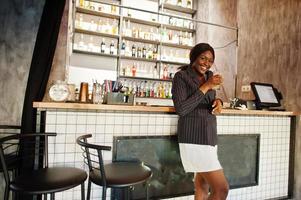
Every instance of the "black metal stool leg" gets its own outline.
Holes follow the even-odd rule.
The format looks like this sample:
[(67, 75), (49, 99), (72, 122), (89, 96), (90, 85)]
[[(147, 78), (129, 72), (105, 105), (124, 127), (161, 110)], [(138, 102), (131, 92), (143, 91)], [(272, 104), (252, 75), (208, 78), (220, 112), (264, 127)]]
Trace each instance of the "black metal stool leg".
[(87, 194), (87, 200), (90, 200), (91, 184), (90, 178), (88, 181)]
[(55, 200), (55, 194), (53, 193), (50, 194), (50, 199), (53, 200)]
[(83, 182), (81, 185), (81, 200), (85, 200), (85, 186)]
[(102, 199), (105, 200), (106, 200), (106, 187), (105, 186), (101, 186), (103, 187), (102, 194)]
[(8, 185), (6, 185), (4, 195), (4, 200), (8, 200), (9, 198), (9, 189)]
[(146, 185), (146, 200), (149, 200), (149, 184), (147, 180)]

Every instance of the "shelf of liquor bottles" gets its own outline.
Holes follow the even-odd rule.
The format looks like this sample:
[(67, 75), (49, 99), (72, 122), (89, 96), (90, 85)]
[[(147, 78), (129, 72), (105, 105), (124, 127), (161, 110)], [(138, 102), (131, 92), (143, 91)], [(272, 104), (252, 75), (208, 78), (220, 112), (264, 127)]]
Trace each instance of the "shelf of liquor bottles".
[(172, 96), (171, 92), (172, 84), (171, 82), (153, 81), (142, 80), (132, 79), (120, 78), (119, 80), (121, 81), (123, 86), (127, 91), (127, 93), (132, 94), (139, 98), (149, 98), (166, 99), (170, 99)]
[[(192, 18), (187, 18), (173, 14), (167, 15), (162, 9), (167, 9), (174, 10), (178, 7), (178, 12), (193, 13), (191, 7), (193, 3), (189, 0), (185, 0), (185, 3), (170, 1), (158, 2), (158, 12), (156, 13), (145, 11), (138, 13), (134, 9), (115, 4), (86, 1), (81, 0), (75, 7), (75, 16), (73, 40), (73, 52), (91, 55), (111, 57), (118, 60), (117, 72), (119, 79), (127, 80), (131, 83), (139, 84), (142, 88), (149, 84), (160, 86), (163, 88), (171, 88), (171, 81), (174, 74), (179, 66), (189, 63), (189, 51), (192, 47), (194, 43), (195, 24)], [(160, 91), (158, 95), (154, 95), (155, 98), (162, 98), (169, 97), (168, 93), (162, 95)], [(151, 97), (151, 95), (143, 95), (147, 97)], [(144, 17), (148, 14), (148, 18)], [(166, 4), (172, 5), (171, 7)]]
[(137, 62), (125, 62), (121, 64), (120, 68), (119, 77), (122, 78), (141, 79), (145, 80), (162, 81), (171, 82), (174, 75), (178, 69), (178, 66), (174, 65), (159, 63), (154, 64)]

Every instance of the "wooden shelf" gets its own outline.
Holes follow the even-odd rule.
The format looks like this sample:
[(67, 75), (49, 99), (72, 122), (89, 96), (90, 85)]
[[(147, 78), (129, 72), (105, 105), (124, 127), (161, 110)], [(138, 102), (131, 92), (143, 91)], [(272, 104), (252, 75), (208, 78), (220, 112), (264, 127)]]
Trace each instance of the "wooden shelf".
[(183, 12), (185, 13), (194, 15), (196, 12), (196, 10), (192, 9), (179, 6), (166, 3), (164, 3), (160, 5), (160, 9), (161, 8), (167, 9), (179, 12)]
[(93, 52), (83, 50), (73, 49), (73, 53), (77, 53), (89, 55), (102, 56), (116, 58), (118, 58), (118, 55), (106, 54), (105, 53)]
[(158, 45), (161, 43), (159, 41), (149, 40), (138, 38), (130, 37), (126, 36), (122, 36), (122, 40), (123, 39), (136, 42), (146, 43)]
[(159, 61), (158, 60), (150, 59), (142, 58), (127, 56), (121, 56), (121, 59), (134, 60), (140, 61), (151, 62), (155, 63)]
[(163, 42), (162, 45), (165, 46), (178, 48), (191, 49), (193, 48), (193, 46), (183, 45), (176, 44)]
[(87, 30), (78, 28), (75, 28), (74, 31), (75, 33), (79, 33), (91, 35), (97, 36), (106, 37), (117, 39), (119, 38), (119, 35), (115, 35), (106, 33), (99, 32)]
[(158, 28), (162, 25), (158, 22), (150, 21), (134, 18), (125, 16), (122, 18), (125, 20), (129, 20), (133, 23), (137, 23), (151, 26), (154, 26)]
[(190, 63), (176, 62), (172, 61), (160, 60), (161, 63), (173, 64), (178, 65), (187, 65)]
[(185, 28), (183, 27), (175, 26), (167, 24), (162, 24), (163, 29), (165, 27), (168, 29), (180, 31), (192, 33), (196, 32), (195, 31), (194, 29)]
[(170, 79), (158, 79), (150, 78), (140, 77), (126, 76), (121, 76), (120, 74), (119, 78), (126, 79), (132, 79), (143, 80), (147, 80), (159, 82), (161, 81), (162, 82), (172, 82), (172, 80)]
[(167, 100), (172, 100), (172, 98), (168, 98), (156, 97), (134, 97), (137, 99), (154, 99)]
[(92, 10), (84, 8), (76, 7), (76, 12), (79, 13), (87, 14), (96, 16), (105, 17), (113, 19), (120, 19), (120, 15), (119, 15), (108, 13), (97, 11)]

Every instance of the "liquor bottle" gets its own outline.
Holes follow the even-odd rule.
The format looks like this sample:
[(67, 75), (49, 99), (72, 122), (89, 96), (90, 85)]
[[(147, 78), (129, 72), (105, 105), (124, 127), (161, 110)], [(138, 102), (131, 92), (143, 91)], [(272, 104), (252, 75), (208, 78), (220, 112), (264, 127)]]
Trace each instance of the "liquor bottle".
[(113, 56), (114, 52), (114, 41), (112, 39), (110, 46), (110, 54), (112, 54)]
[(131, 76), (131, 69), (129, 65), (127, 65), (125, 73), (126, 76)]
[(113, 24), (111, 28), (112, 28), (111, 32), (113, 35), (117, 35), (118, 33), (118, 28), (117, 23), (118, 25), (117, 20), (114, 20)]
[(158, 54), (156, 46), (154, 46), (153, 51), (153, 59), (156, 60), (157, 60), (158, 56)]
[(153, 41), (155, 40), (153, 29), (152, 27), (150, 30), (149, 39)]
[(142, 81), (140, 85), (140, 97), (145, 97), (145, 83)]
[(132, 57), (136, 57), (136, 48), (134, 43), (132, 46)]
[(90, 23), (89, 29), (92, 31), (97, 31), (97, 24), (93, 21), (95, 20), (91, 20)]
[(102, 21), (100, 18), (97, 25), (97, 31), (99, 32), (103, 32), (103, 30), (102, 25), (103, 27)]
[(136, 69), (135, 62), (132, 66), (131, 73), (132, 71), (132, 76), (135, 77), (136, 75)]
[(79, 19), (78, 28), (81, 28), (82, 29), (84, 25), (83, 19), (83, 15), (81, 14), (80, 13)]
[(145, 97), (150, 97), (150, 88), (149, 83), (145, 81)]
[(139, 46), (137, 49), (137, 57), (139, 58), (143, 57), (142, 56), (141, 48)]
[(140, 84), (142, 83), (138, 82), (136, 86), (135, 96), (136, 95), (138, 97), (140, 97)]
[(159, 73), (157, 65), (156, 64), (153, 68), (153, 77), (154, 79), (158, 79), (159, 77)]
[(146, 48), (147, 47), (143, 46), (142, 53), (142, 57), (145, 58), (146, 58)]
[(79, 3), (80, 3), (80, 7), (84, 7), (85, 1), (86, 0), (80, 0)]
[(153, 59), (153, 51), (151, 47), (151, 44), (148, 49), (147, 56), (148, 59)]
[(183, 44), (183, 35), (182, 30), (179, 35), (178, 44), (181, 45)]
[(193, 21), (190, 21), (189, 26), (190, 29), (194, 29), (194, 26)]
[(127, 27), (126, 31), (127, 29), (126, 33), (126, 36), (131, 37), (132, 37), (132, 33), (130, 20), (128, 20)]
[(168, 65), (164, 64), (163, 73), (163, 79), (166, 79), (164, 80), (168, 79), (168, 71), (167, 66)]
[(82, 34), (80, 34), (80, 40), (78, 44), (78, 49), (83, 50), (84, 50), (85, 46), (83, 39), (84, 41), (84, 35)]
[(122, 76), (126, 76), (126, 68), (125, 67), (121, 62), (120, 67), (120, 72)]
[(120, 54), (123, 56), (125, 55), (126, 44), (124, 40), (122, 42)]
[(193, 38), (192, 33), (189, 33), (188, 39), (189, 37), (188, 41), (188, 45), (193, 46)]
[(182, 6), (182, 0), (177, 0), (177, 6)]
[(191, 0), (187, 0), (187, 8), (192, 8), (192, 4)]
[(150, 82), (150, 95), (148, 96), (153, 97), (154, 97), (154, 87), (152, 82)]
[(106, 46), (104, 38), (102, 38), (101, 46), (100, 50), (101, 48), (101, 53), (105, 53)]
[(94, 50), (94, 46), (93, 37), (91, 36), (90, 35), (88, 47), (88, 51), (93, 52)]

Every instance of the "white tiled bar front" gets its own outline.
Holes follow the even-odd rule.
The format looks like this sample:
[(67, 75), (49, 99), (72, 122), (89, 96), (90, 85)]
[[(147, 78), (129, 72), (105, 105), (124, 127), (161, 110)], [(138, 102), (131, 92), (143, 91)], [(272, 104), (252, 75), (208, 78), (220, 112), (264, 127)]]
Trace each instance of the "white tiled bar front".
[[(162, 113), (148, 112), (126, 111), (87, 110), (77, 109), (58, 109), (50, 108), (41, 110), (46, 112), (46, 117), (45, 132), (56, 132), (58, 136), (49, 141), (49, 161), (50, 165), (57, 165), (74, 166), (87, 169), (87, 167), (83, 164), (82, 151), (75, 141), (78, 136), (89, 133), (93, 135), (92, 141), (98, 144), (113, 146), (113, 136), (138, 136), (171, 135), (176, 134), (178, 116), (173, 113)], [(259, 173), (258, 185), (230, 190), (227, 200), (251, 200), (269, 199), (281, 197), (285, 197), (288, 195), (289, 175), (290, 129), (291, 117), (283, 115), (248, 115), (222, 114), (217, 117), (218, 129), (218, 134), (260, 134)], [(56, 194), (56, 199), (80, 199), (80, 187), (71, 190)], [(92, 199), (100, 199), (101, 195), (101, 188), (92, 184)], [(176, 200), (194, 200), (193, 196), (185, 196), (183, 197), (170, 198)], [(112, 158), (112, 152), (104, 152), (104, 159), (109, 162)]]

